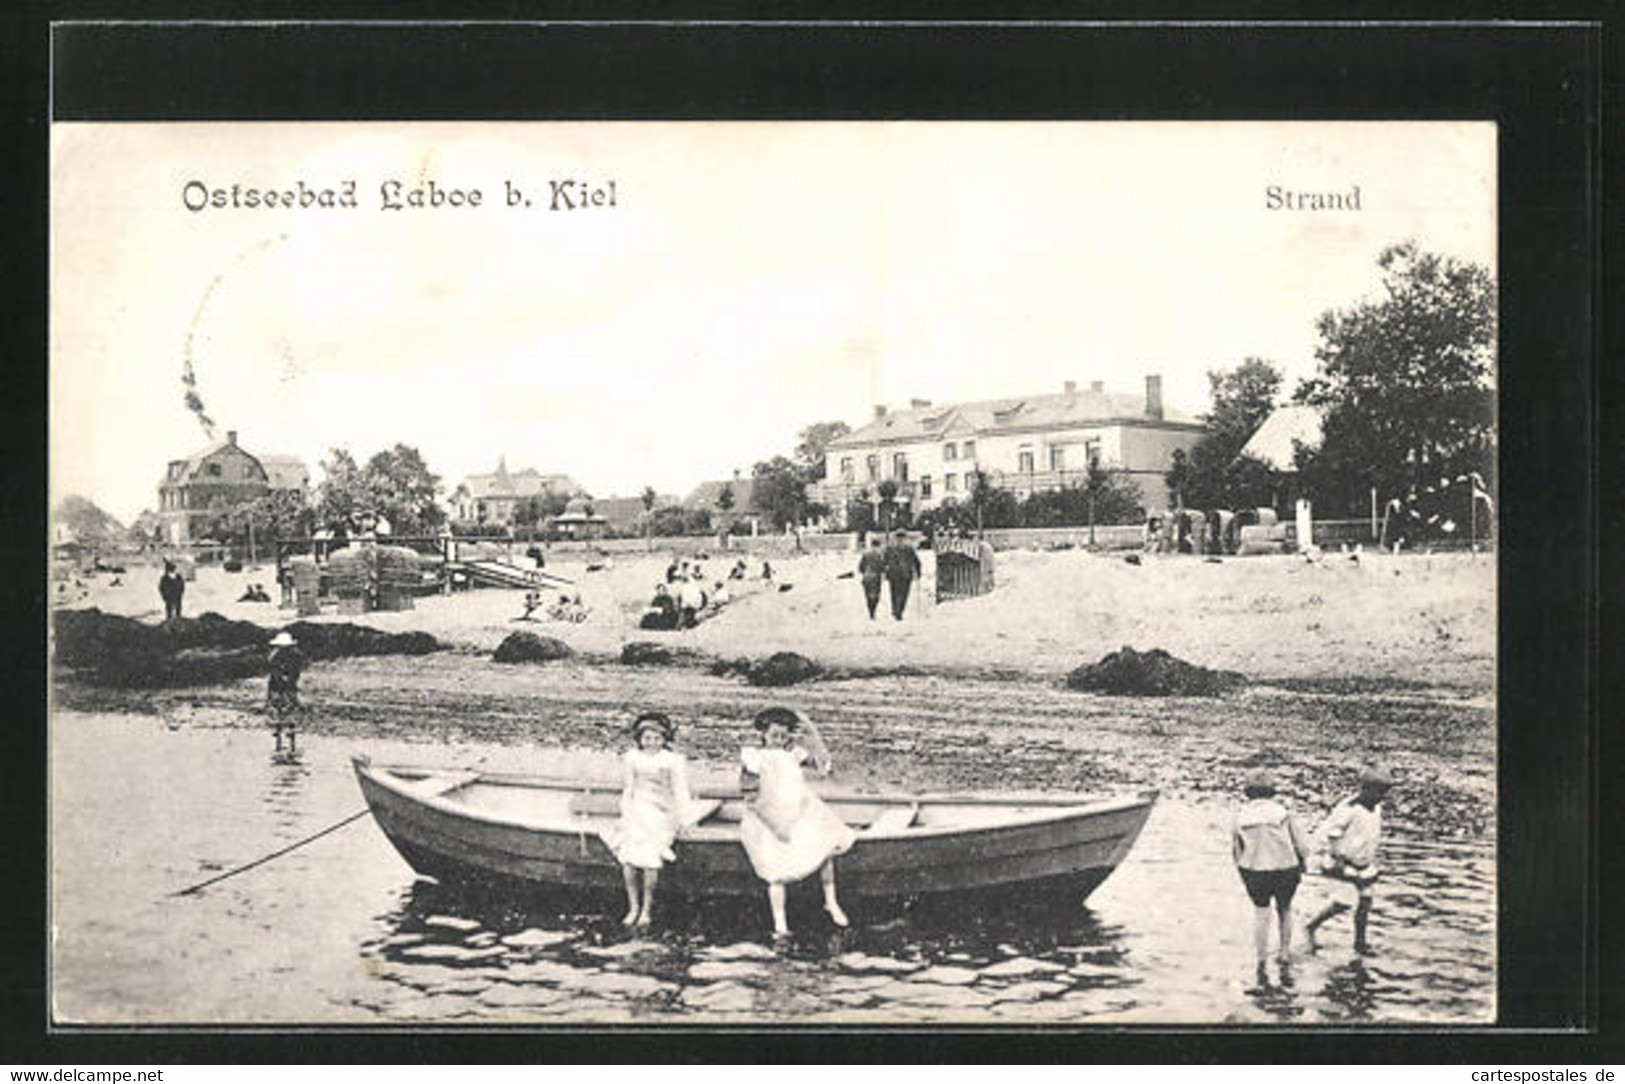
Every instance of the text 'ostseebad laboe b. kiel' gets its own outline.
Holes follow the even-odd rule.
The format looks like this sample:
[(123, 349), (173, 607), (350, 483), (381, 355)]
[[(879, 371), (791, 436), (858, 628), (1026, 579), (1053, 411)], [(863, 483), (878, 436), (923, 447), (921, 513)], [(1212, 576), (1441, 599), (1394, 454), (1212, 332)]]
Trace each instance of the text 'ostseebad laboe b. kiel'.
[(365, 206), (376, 210), (397, 212), (427, 210), (465, 211), (493, 207), (566, 211), (616, 209), (618, 196), (616, 180), (550, 179), (533, 189), (504, 179), (499, 197), (491, 200), (480, 186), (452, 186), (433, 180), (413, 185), (391, 178), (377, 184), (376, 199), (363, 204), (357, 180), (350, 179), (325, 186), (311, 184), (302, 179), (286, 185), (271, 187), (236, 182), (217, 186), (195, 178), (184, 183), (180, 193), (184, 208), (195, 213), (217, 210), (359, 210)]

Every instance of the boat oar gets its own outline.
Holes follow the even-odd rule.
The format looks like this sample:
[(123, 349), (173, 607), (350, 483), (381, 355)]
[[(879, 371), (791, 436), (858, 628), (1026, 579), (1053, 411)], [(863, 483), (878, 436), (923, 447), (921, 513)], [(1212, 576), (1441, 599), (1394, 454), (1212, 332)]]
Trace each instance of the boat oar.
[(171, 893), (170, 897), (178, 897), (195, 893), (204, 888), (266, 863), (336, 831), (352, 822), (370, 814), (370, 808), (365, 808), (301, 840), (242, 865), (181, 890)]

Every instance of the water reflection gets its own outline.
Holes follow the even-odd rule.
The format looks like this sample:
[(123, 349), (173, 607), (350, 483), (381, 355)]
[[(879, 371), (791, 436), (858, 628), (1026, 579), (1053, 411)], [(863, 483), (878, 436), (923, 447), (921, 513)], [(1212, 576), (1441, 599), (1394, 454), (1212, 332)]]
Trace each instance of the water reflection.
[(746, 907), (689, 907), (669, 901), (653, 934), (629, 935), (616, 921), (611, 901), (561, 895), (536, 896), (521, 902), (501, 895), (419, 881), (405, 889), (396, 908), (378, 918), (381, 934), (361, 946), (368, 967), (392, 992), (367, 1007), (388, 1017), (448, 1014), (506, 1019), (694, 1014), (782, 1019), (814, 1017), (957, 1018), (1024, 1015), (1040, 1005), (1066, 1018), (1133, 1008), (1142, 979), (1130, 969), (1124, 930), (1079, 907), (1062, 908), (1018, 899), (966, 921), (965, 912), (935, 906), (869, 914), (844, 931), (813, 920), (814, 903), (806, 900), (791, 940), (778, 946), (764, 938), (765, 917)]

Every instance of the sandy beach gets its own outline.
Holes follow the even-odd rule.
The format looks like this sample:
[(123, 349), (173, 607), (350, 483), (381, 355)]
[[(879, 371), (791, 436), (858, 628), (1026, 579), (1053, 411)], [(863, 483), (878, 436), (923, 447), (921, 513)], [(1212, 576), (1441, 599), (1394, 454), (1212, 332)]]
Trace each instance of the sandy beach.
[[(418, 599), (412, 611), (342, 616), (327, 608), (319, 621), (352, 621), (391, 631), (422, 630), (455, 647), (489, 653), (511, 632), (522, 629), (557, 638), (588, 657), (617, 657), (628, 641), (654, 641), (724, 659), (755, 658), (790, 650), (840, 670), (914, 670), (930, 674), (1058, 676), (1126, 645), (1142, 651), (1158, 647), (1200, 666), (1238, 671), (1252, 680), (1439, 687), (1487, 695), (1494, 685), (1495, 561), (1483, 553), (1325, 555), (1318, 563), (1295, 556), (1227, 558), (1218, 564), (1187, 556), (1146, 556), (1138, 566), (1110, 553), (1008, 551), (997, 554), (997, 589), (980, 598), (931, 605), (916, 591), (904, 621), (866, 618), (859, 582), (840, 576), (855, 568), (854, 554), (819, 554), (774, 561), (775, 582), (731, 583), (735, 598), (698, 627), (682, 632), (642, 632), (636, 623), (672, 556), (661, 550), (588, 573), (585, 560), (561, 555), (546, 570), (569, 579), (591, 612), (583, 623), (514, 620), (522, 611), (523, 591), (488, 588)], [(266, 583), (275, 598), (274, 570), (267, 566), (234, 574), (205, 566), (186, 592), (185, 614), (210, 612), (275, 628), (294, 619), (274, 604), (237, 602), (248, 582)], [(136, 567), (115, 587), (107, 574), (87, 577), (62, 604), (158, 621), (162, 613), (153, 569)], [(730, 557), (708, 561), (708, 579), (725, 573)]]

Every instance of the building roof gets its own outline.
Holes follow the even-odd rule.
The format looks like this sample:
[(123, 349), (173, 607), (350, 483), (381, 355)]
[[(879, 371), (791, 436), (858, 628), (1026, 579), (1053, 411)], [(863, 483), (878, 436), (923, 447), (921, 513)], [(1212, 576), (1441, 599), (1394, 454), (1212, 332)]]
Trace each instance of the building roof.
[(226, 450), (234, 450), (257, 462), (265, 472), (272, 489), (296, 489), (305, 487), (309, 481), (309, 469), (299, 456), (275, 454), (256, 455), (240, 445), (232, 431), (225, 440), (217, 441), (183, 458), (171, 460), (159, 487), (189, 482), (198, 475), (206, 461)]
[(1318, 408), (1303, 404), (1291, 404), (1279, 408), (1270, 415), (1242, 448), (1238, 456), (1254, 458), (1279, 471), (1295, 471), (1295, 442), (1310, 448), (1318, 448), (1322, 439), (1322, 419)]
[(608, 519), (603, 515), (598, 513), (591, 502), (585, 497), (578, 496), (569, 500), (563, 512), (552, 519), (554, 524), (606, 523)]
[[(640, 522), (646, 513), (641, 496), (627, 497), (612, 496), (605, 498), (595, 498), (592, 502), (593, 509), (611, 524), (619, 528), (629, 527)], [(679, 499), (671, 495), (657, 494), (651, 511), (681, 503)]]
[(1145, 396), (1088, 389), (1062, 393), (917, 407), (888, 413), (831, 442), (828, 447), (835, 450), (884, 443), (936, 440), (947, 436), (950, 430), (966, 430), (966, 436), (996, 435), (1001, 433), (1130, 423), (1185, 428), (1200, 427), (1199, 419), (1178, 410), (1164, 407), (1161, 419), (1147, 415)]
[(734, 502), (729, 512), (739, 514), (757, 511), (752, 504), (754, 492), (754, 480), (749, 477), (701, 482), (683, 501), (684, 506), (693, 509), (721, 510), (717, 502), (723, 488), (732, 487)]
[(289, 455), (268, 455), (255, 456), (265, 470), (272, 489), (303, 489), (308, 485), (310, 476), (308, 468), (300, 457)]
[(501, 499), (524, 499), (551, 493), (579, 493), (581, 488), (566, 474), (543, 474), (530, 467), (513, 473), (506, 469), (505, 462), (499, 462), (497, 471), (487, 474), (468, 475), (459, 485), (468, 491), (471, 498), (480, 500)]

